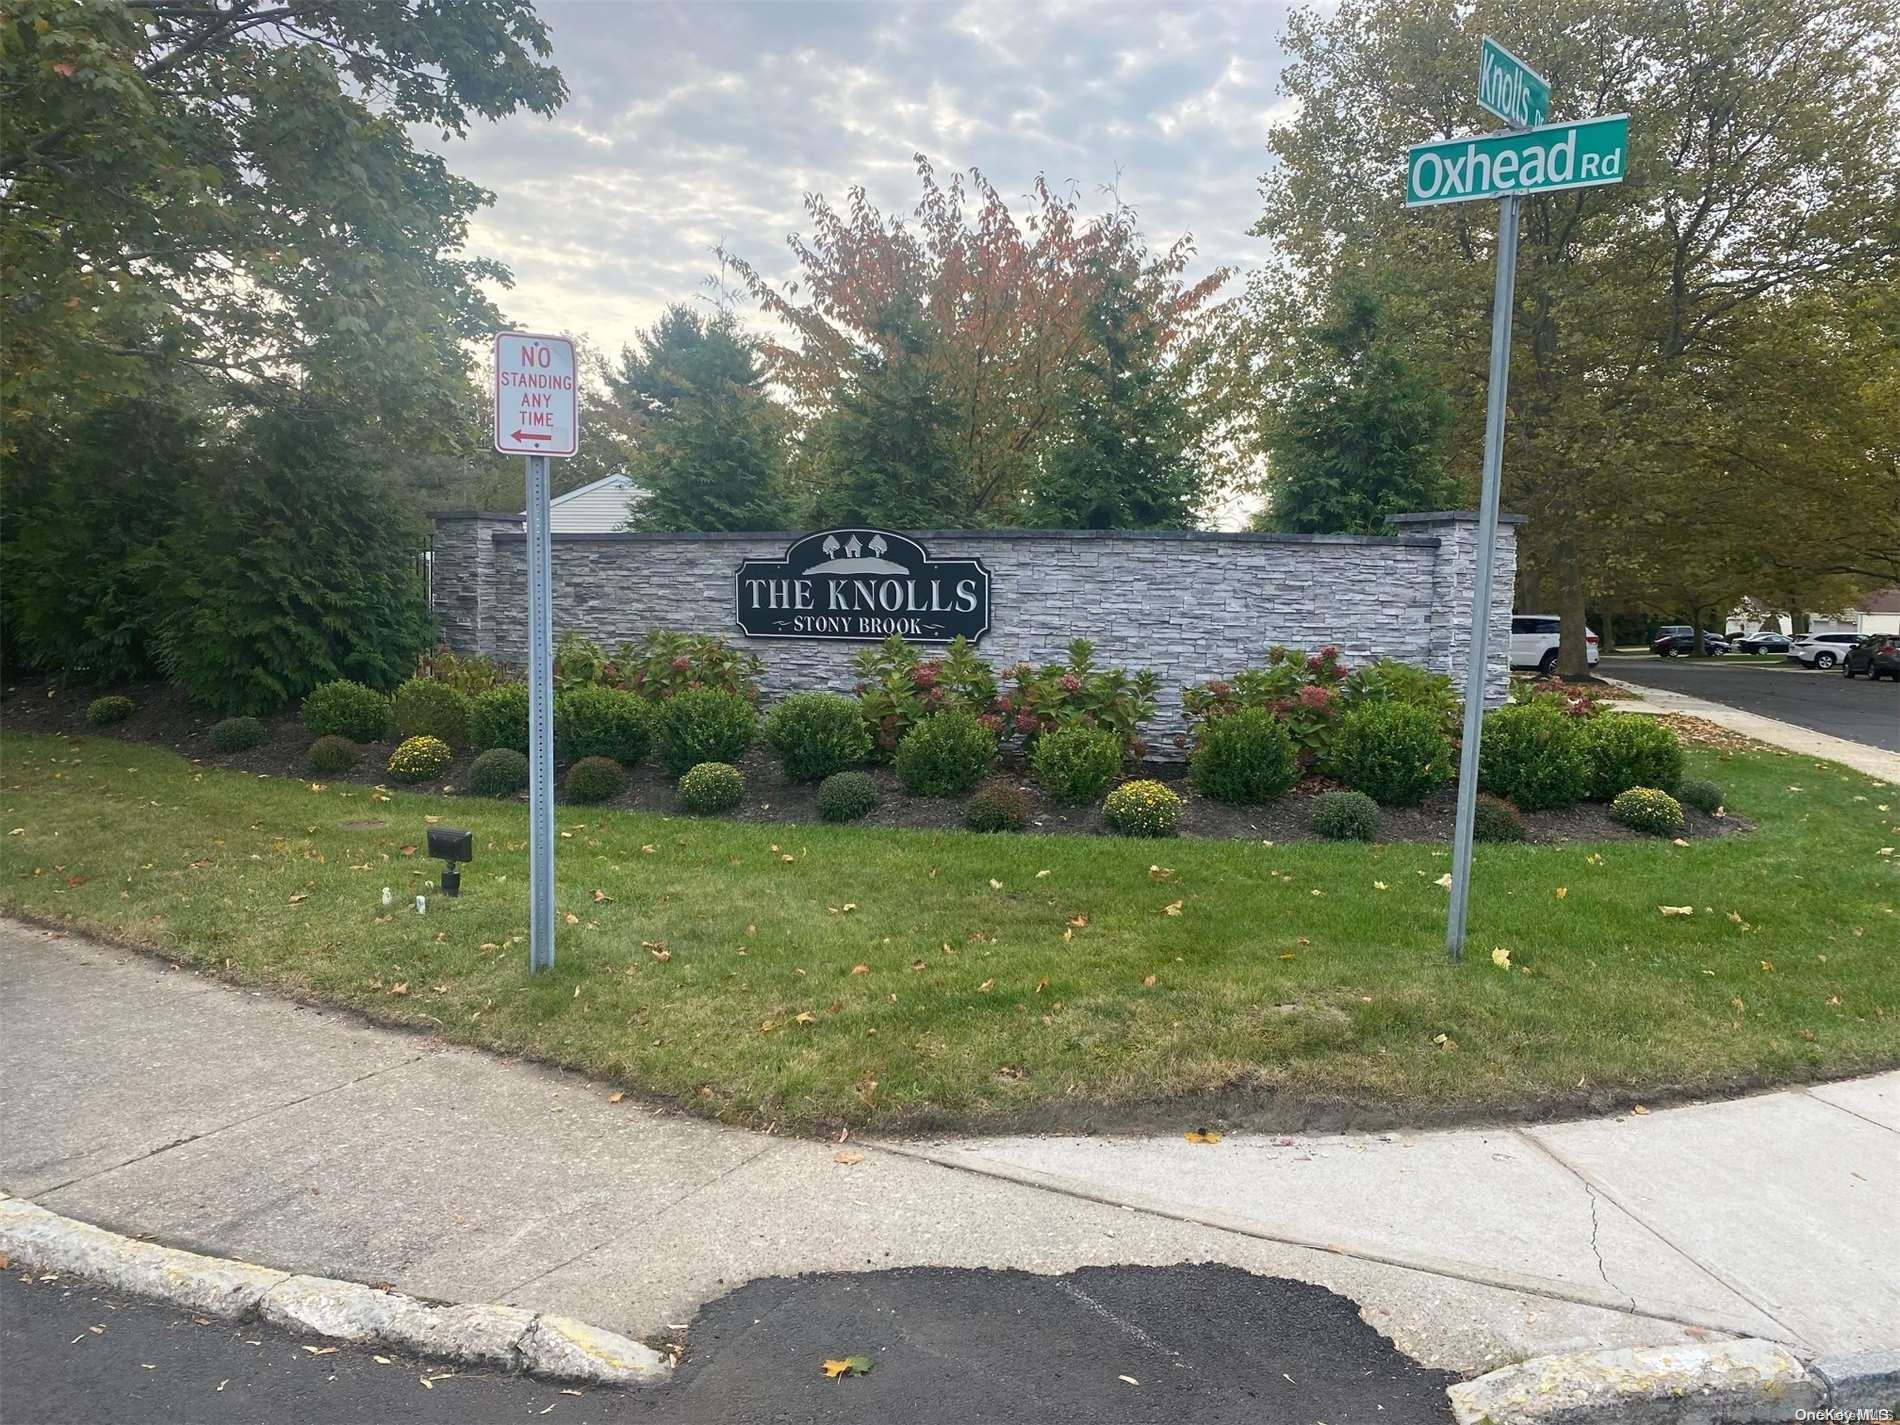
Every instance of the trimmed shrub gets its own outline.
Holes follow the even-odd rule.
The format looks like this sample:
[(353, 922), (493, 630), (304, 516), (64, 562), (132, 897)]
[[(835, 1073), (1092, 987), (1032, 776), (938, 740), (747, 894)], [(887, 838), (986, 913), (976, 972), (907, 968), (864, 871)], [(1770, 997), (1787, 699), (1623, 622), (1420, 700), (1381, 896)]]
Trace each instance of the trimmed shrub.
[(471, 704), (470, 733), (472, 743), (479, 751), (501, 748), (516, 751), (525, 757), (529, 748), (529, 690), (524, 683), (507, 683), (477, 694)]
[(404, 737), (432, 736), (453, 746), (467, 745), (470, 739), (471, 699), (449, 683), (414, 677), (399, 687), (392, 698), (392, 710), (397, 731)]
[(1122, 742), (1113, 732), (1073, 722), (1040, 735), (1028, 759), (1035, 777), (1045, 793), (1057, 804), (1090, 805), (1102, 798), (1122, 769)]
[(801, 782), (819, 782), (835, 773), (865, 761), (870, 756), (872, 744), (856, 701), (841, 695), (821, 692), (793, 694), (772, 706), (763, 723), (763, 738), (777, 755), (788, 779)]
[(1104, 821), (1110, 829), (1120, 835), (1143, 837), (1167, 837), (1175, 834), (1182, 804), (1179, 796), (1160, 782), (1149, 779), (1138, 779), (1124, 783), (1109, 793), (1103, 804)]
[(1316, 834), (1328, 840), (1352, 840), (1370, 842), (1375, 838), (1379, 821), (1378, 805), (1370, 796), (1355, 790), (1325, 792), (1314, 798), (1311, 809), (1311, 824)]
[(388, 774), (398, 781), (412, 783), (432, 780), (441, 776), (453, 760), (453, 749), (445, 742), (433, 736), (422, 735), (408, 738), (401, 742), (392, 754), (387, 765)]
[(584, 685), (556, 695), (553, 702), (555, 754), (560, 761), (573, 762), (588, 757), (608, 757), (628, 768), (645, 758), (651, 742), (651, 712), (648, 704), (637, 696), (604, 686)]
[[(978, 832), (1019, 832), (1027, 825), (1032, 804), (1027, 793), (1013, 782), (1001, 777), (987, 781), (977, 789), (966, 808), (965, 823), (970, 830)], [(1044, 739), (1044, 746), (1049, 739), (1059, 734), (1051, 734)]]
[(854, 821), (866, 815), (876, 804), (878, 794), (875, 782), (868, 773), (860, 771), (843, 771), (829, 776), (819, 785), (815, 809), (822, 820), (833, 823)]
[(1474, 839), (1483, 842), (1520, 842), (1526, 839), (1526, 829), (1517, 808), (1503, 799), (1480, 793), (1474, 802)]
[(1686, 827), (1686, 820), (1680, 803), (1666, 792), (1655, 788), (1635, 787), (1627, 789), (1614, 798), (1611, 804), (1612, 815), (1621, 823), (1635, 830), (1653, 835), (1676, 835)]
[(737, 768), (722, 762), (706, 762), (694, 766), (679, 779), (678, 792), (680, 807), (689, 812), (699, 814), (714, 814), (733, 810), (743, 799), (745, 788), (744, 778)]
[(952, 709), (927, 718), (906, 735), (896, 751), (895, 769), (906, 790), (914, 796), (958, 796), (969, 792), (989, 769), (998, 748), (997, 733), (968, 711)]
[(567, 800), (577, 803), (595, 803), (604, 801), (621, 793), (628, 783), (627, 773), (619, 763), (610, 758), (597, 756), (577, 760), (569, 769), (565, 777), (564, 788)]
[(470, 768), (467, 784), (470, 790), (479, 795), (494, 797), (512, 796), (527, 787), (530, 779), (528, 756), (512, 748), (496, 747), (483, 752), (476, 757)]
[(1591, 760), (1591, 799), (1608, 801), (1631, 787), (1674, 788), (1681, 780), (1685, 758), (1675, 733), (1652, 716), (1623, 713), (1606, 713), (1581, 723), (1580, 736)]
[(1676, 788), (1675, 795), (1679, 802), (1711, 816), (1725, 805), (1724, 795), (1720, 785), (1708, 779), (1689, 779), (1681, 782)]
[(306, 728), (315, 736), (337, 735), (359, 743), (377, 742), (385, 739), (392, 730), (391, 701), (383, 694), (360, 683), (339, 679), (318, 686), (303, 700), (301, 718)]
[(357, 744), (347, 739), (332, 734), (315, 739), (308, 750), (307, 759), (310, 770), (317, 775), (335, 776), (354, 769), (360, 760), (361, 750)]
[(87, 721), (94, 726), (108, 726), (127, 720), (136, 709), (132, 698), (120, 695), (108, 695), (93, 700), (89, 703), (86, 713)]
[(234, 753), (252, 749), (261, 745), (267, 740), (267, 733), (262, 723), (255, 717), (241, 716), (221, 720), (210, 729), (209, 738), (211, 746), (220, 753)]
[(681, 775), (703, 761), (736, 763), (750, 746), (756, 733), (757, 713), (751, 702), (741, 694), (708, 688), (683, 691), (654, 705), (653, 738), (661, 764), (674, 775)]
[(1434, 709), (1397, 702), (1373, 703), (1344, 715), (1335, 731), (1328, 769), (1350, 788), (1365, 793), (1380, 803), (1397, 806), (1416, 806), (1454, 776), (1451, 741), (1444, 734), (1442, 716)]
[(1190, 763), (1190, 782), (1197, 791), (1214, 799), (1232, 804), (1257, 804), (1272, 801), (1288, 792), (1297, 778), (1297, 753), (1291, 736), (1281, 720), (1263, 707), (1245, 707), (1207, 719), (1198, 729)]
[(1581, 733), (1583, 722), (1545, 704), (1505, 706), (1485, 717), (1480, 751), (1479, 788), (1510, 800), (1523, 810), (1534, 810), (1566, 807), (1584, 798), (1590, 790), (1592, 763)]

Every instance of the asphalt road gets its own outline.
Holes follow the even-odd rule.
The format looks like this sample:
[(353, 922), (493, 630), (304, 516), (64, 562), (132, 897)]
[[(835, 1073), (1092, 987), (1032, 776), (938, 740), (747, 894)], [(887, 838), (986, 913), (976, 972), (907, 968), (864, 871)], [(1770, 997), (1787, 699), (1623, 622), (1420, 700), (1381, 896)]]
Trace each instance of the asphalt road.
[(1887, 679), (1875, 685), (1862, 676), (1849, 681), (1838, 668), (1824, 672), (1807, 670), (1794, 663), (1776, 664), (1729, 663), (1722, 657), (1701, 658), (1615, 655), (1601, 659), (1597, 673), (1642, 685), (1685, 693), (1832, 735), (1900, 752), (1900, 685)]
[[(671, 1385), (647, 1391), (567, 1390), (550, 1383), (471, 1372), (350, 1346), (314, 1355), (304, 1341), (263, 1325), (214, 1322), (65, 1280), (32, 1280), (16, 1269), (0, 1275), (0, 1422), (11, 1425), (479, 1425), (507, 1421), (724, 1425), (1217, 1425), (1450, 1421), (1443, 1390), (1455, 1377), (1422, 1368), (1363, 1323), (1350, 1301), (1322, 1288), (1216, 1265), (1087, 1268), (1059, 1278), (1009, 1271), (922, 1269), (756, 1281), (707, 1306), (691, 1327), (688, 1352)], [(821, 1363), (859, 1354), (874, 1362), (869, 1375), (826, 1381)]]

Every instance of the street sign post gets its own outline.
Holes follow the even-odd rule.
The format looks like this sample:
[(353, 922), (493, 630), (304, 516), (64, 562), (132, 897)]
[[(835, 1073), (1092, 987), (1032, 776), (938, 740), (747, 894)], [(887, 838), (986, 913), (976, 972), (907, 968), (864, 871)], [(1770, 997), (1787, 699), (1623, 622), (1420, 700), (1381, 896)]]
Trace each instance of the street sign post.
[(494, 349), (494, 438), (497, 451), (525, 455), (528, 565), (528, 640), (530, 711), (530, 972), (553, 967), (555, 952), (551, 580), (549, 457), (570, 457), (578, 451), (578, 388), (573, 344), (565, 338), (508, 331), (496, 335)]
[(1431, 141), (1413, 147), (1408, 153), (1404, 205), (1411, 208), (1497, 197), (1500, 203), (1473, 610), (1468, 659), (1446, 946), (1452, 964), (1462, 961), (1469, 901), (1477, 776), (1489, 655), (1503, 432), (1508, 381), (1520, 207), (1525, 195), (1622, 182), (1627, 166), (1628, 115), (1544, 126), (1549, 100), (1548, 82), (1487, 36), (1481, 52), (1479, 103), (1516, 127), (1514, 132)]
[(1550, 92), (1548, 82), (1498, 42), (1485, 35), (1482, 40), (1478, 99), (1481, 106), (1517, 129), (1533, 128), (1542, 124), (1548, 112)]

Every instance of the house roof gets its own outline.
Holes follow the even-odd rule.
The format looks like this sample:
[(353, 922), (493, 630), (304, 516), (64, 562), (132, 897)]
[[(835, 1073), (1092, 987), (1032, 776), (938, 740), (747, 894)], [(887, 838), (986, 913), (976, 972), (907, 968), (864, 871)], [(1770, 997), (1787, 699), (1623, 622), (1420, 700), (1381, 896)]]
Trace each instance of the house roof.
[(1881, 614), (1900, 613), (1900, 585), (1869, 594), (1860, 603), (1860, 612)]

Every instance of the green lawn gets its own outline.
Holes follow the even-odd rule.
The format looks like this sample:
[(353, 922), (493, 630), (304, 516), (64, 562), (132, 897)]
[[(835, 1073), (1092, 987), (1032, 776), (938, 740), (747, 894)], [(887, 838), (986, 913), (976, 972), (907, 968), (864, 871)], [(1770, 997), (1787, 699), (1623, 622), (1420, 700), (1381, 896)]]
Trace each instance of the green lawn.
[[(1384, 1121), (1569, 1109), (1900, 1065), (1900, 857), (1900, 790), (1825, 764), (1769, 753), (1691, 754), (1692, 773), (1717, 777), (1758, 832), (1702, 842), (1480, 848), (1469, 958), (1461, 968), (1442, 962), (1445, 854), (1432, 846), (1166, 842), (790, 827), (560, 809), (560, 963), (549, 975), (525, 973), (526, 808), (204, 771), (161, 749), (106, 739), (0, 736), (0, 907), (159, 949), (242, 982), (275, 986), (505, 1052), (535, 1055), (712, 1116), (791, 1128), (1162, 1122), (1362, 1109)], [(435, 868), (417, 849), (433, 815), (475, 831), (477, 851), (460, 899), (407, 908)]]

